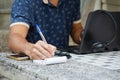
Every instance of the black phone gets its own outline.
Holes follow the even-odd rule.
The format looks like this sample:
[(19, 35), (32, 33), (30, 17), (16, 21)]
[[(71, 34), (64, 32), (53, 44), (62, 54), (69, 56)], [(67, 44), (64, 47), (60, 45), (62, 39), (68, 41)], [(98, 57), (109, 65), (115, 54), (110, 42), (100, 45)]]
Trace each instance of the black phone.
[(7, 55), (7, 59), (8, 58), (20, 61), (27, 60), (31, 59), (27, 56), (22, 54), (10, 54), (12, 55)]

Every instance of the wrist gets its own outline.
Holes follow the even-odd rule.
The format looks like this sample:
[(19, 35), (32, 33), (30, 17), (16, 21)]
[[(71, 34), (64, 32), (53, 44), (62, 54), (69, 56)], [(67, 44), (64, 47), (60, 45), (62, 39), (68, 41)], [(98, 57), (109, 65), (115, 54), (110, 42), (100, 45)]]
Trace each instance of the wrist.
[(27, 42), (25, 44), (24, 53), (29, 56), (33, 47), (34, 44)]

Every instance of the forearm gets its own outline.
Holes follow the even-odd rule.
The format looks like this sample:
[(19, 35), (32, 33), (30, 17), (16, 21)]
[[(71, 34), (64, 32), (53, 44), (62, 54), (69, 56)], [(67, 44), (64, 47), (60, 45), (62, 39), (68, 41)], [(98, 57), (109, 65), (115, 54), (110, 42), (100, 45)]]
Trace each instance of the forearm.
[(52, 56), (53, 55), (54, 55), (55, 50), (56, 52), (56, 47), (52, 45), (48, 44), (47, 44), (43, 41), (40, 40), (38, 41), (34, 44), (27, 41), (26, 38), (28, 31), (28, 27), (27, 27), (23, 25), (19, 25), (21, 24), (13, 26), (10, 28), (9, 38), (8, 41), (8, 45), (10, 49), (14, 52), (19, 53), (23, 53), (27, 55), (32, 59), (44, 59)]
[(27, 42), (27, 40), (21, 36), (17, 34), (12, 34), (12, 38), (10, 34), (9, 41), (9, 48), (14, 52), (19, 53), (23, 53), (27, 55), (32, 59), (43, 59), (53, 56), (55, 51), (56, 51), (56, 47), (53, 46), (49, 44), (47, 44), (40, 40), (34, 44), (33, 44), (29, 42)]
[(13, 33), (15, 34), (10, 34), (9, 37), (9, 44), (8, 45), (10, 49), (14, 52), (21, 53), (29, 54), (31, 49), (33, 45), (32, 43), (27, 42), (27, 40), (20, 35), (18, 34)]

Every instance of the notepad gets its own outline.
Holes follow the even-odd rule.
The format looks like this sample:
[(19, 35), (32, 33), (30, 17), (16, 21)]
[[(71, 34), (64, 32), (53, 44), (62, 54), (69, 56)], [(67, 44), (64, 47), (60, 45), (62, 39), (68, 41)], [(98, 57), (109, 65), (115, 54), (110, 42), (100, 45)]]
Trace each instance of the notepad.
[(36, 63), (42, 65), (46, 65), (55, 64), (67, 62), (67, 60), (68, 60), (66, 56), (58, 57), (59, 56), (54, 56), (54, 57), (43, 59), (45, 60), (33, 60), (33, 63)]

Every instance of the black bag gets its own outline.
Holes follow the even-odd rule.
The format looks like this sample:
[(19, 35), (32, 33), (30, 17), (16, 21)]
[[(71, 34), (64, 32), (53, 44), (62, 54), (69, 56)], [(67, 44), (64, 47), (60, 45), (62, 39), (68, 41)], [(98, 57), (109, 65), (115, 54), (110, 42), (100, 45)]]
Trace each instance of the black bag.
[(103, 10), (99, 10), (91, 12), (90, 12), (87, 19), (84, 32), (80, 47), (79, 53), (92, 53), (101, 52), (112, 51), (116, 51), (120, 50), (120, 12), (110, 12)]

